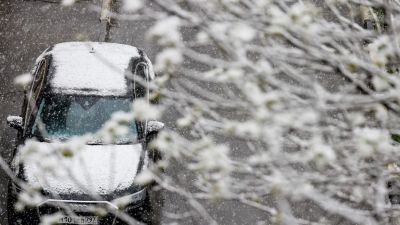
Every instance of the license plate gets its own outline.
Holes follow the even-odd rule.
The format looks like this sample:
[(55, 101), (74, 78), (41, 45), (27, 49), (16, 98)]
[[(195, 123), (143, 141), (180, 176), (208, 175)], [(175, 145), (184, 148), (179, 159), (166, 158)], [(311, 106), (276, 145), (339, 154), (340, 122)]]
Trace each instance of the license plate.
[(60, 218), (58, 222), (60, 224), (98, 224), (98, 217), (96, 216), (78, 216), (74, 217), (70, 216), (65, 216), (61, 218)]

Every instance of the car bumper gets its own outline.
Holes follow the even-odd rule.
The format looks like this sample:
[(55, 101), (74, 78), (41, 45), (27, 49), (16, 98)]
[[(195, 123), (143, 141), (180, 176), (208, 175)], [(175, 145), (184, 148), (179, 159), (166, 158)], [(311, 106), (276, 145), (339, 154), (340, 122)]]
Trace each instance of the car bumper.
[(140, 211), (140, 207), (144, 202), (146, 198), (147, 193), (146, 189), (142, 189), (142, 190), (132, 194), (124, 197), (128, 197), (131, 199), (131, 203), (124, 207), (120, 207), (113, 202), (107, 201), (90, 201), (68, 200), (48, 199), (38, 205), (36, 210), (39, 217), (56, 213), (61, 212), (69, 216), (97, 216), (98, 218), (99, 224), (104, 224), (111, 225), (115, 224), (119, 213), (126, 213), (130, 215), (136, 211)]

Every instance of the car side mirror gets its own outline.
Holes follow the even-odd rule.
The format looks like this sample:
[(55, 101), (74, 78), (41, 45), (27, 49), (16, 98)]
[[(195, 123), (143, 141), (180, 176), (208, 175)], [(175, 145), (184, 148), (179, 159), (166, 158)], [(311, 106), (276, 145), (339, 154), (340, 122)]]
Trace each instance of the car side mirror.
[(22, 130), (23, 125), (23, 121), (22, 117), (18, 116), (8, 116), (7, 119), (7, 123), (9, 126), (18, 130)]
[(147, 124), (147, 134), (152, 134), (157, 133), (163, 129), (165, 125), (164, 124), (164, 123), (157, 121), (148, 121)]

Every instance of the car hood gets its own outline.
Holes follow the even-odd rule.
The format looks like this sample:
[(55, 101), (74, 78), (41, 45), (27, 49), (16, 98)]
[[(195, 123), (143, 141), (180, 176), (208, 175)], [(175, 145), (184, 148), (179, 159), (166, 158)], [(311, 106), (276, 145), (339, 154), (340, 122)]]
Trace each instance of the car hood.
[[(81, 149), (75, 153), (73, 157), (59, 157), (59, 161), (57, 161), (57, 169), (53, 172), (49, 172), (43, 173), (43, 166), (36, 160), (24, 160), (23, 167), (23, 175), (29, 184), (42, 187), (44, 192), (59, 196), (67, 196), (61, 198), (75, 198), (72, 196), (98, 195), (102, 196), (120, 194), (124, 192), (132, 192), (132, 189), (139, 189), (133, 182), (138, 172), (140, 172), (143, 166), (147, 166), (147, 157), (143, 150), (142, 144), (137, 144), (133, 145), (86, 145)], [(48, 143), (40, 142), (40, 148), (51, 147), (52, 143)]]

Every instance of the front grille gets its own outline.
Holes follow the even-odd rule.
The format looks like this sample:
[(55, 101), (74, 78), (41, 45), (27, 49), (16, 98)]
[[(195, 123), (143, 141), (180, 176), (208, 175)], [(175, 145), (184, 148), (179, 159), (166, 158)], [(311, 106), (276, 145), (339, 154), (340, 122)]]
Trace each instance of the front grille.
[[(118, 207), (110, 202), (108, 201), (87, 201), (65, 200), (49, 199), (37, 206), (37, 212), (40, 217), (46, 215), (53, 214), (61, 211), (64, 215), (73, 216), (98, 216), (99, 220), (99, 224), (110, 225), (115, 224), (116, 220), (116, 216), (114, 216), (118, 214)], [(136, 216), (137, 214), (141, 214), (143, 210), (141, 209), (145, 201), (147, 194), (146, 188), (135, 193), (121, 198), (129, 198), (131, 203), (121, 210), (130, 215)]]
[(61, 212), (66, 215), (73, 216), (99, 216), (99, 224), (105, 224), (110, 225), (115, 224), (116, 216), (110, 213), (105, 213), (109, 210), (117, 210), (115, 206), (108, 202), (88, 202), (76, 201), (54, 200), (49, 200), (37, 207), (37, 212), (40, 217), (47, 215), (56, 213)]

